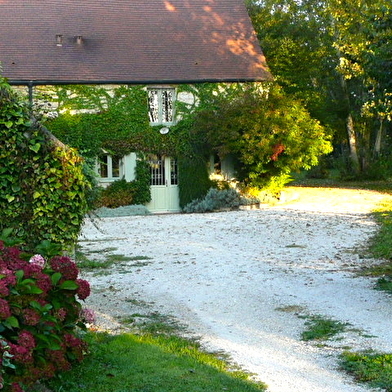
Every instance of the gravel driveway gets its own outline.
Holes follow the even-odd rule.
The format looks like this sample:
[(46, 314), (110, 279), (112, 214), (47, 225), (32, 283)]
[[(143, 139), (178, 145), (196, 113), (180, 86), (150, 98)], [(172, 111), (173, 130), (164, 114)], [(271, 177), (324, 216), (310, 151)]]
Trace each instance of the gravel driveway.
[[(355, 269), (376, 261), (360, 257), (359, 249), (378, 228), (369, 213), (385, 196), (376, 192), (344, 189), (292, 188), (288, 191), (290, 202), (260, 209), (204, 214), (177, 214), (104, 218), (98, 222), (99, 231), (90, 221), (86, 223), (79, 242), (84, 251), (102, 251), (112, 247), (112, 253), (135, 257), (146, 256), (147, 260), (123, 262), (103, 276), (86, 275), (93, 287), (93, 292), (86, 305), (96, 310), (101, 328), (116, 329), (115, 317), (135, 314), (135, 304), (148, 303), (150, 310), (175, 316), (195, 334), (201, 336), (202, 342), (208, 349), (225, 351), (231, 355), (232, 359), (267, 384), (270, 392), (356, 392), (371, 390), (356, 384), (338, 369), (337, 356), (347, 346), (352, 350), (372, 349), (392, 352), (392, 297), (373, 289), (374, 280), (356, 276)], [(351, 324), (350, 329), (337, 339), (325, 342), (325, 346), (301, 340), (306, 315), (320, 315)]]

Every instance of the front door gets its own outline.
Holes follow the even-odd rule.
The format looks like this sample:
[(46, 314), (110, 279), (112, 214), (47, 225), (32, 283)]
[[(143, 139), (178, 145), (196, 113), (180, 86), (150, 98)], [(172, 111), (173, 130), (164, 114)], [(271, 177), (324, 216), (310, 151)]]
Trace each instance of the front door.
[(147, 204), (147, 208), (152, 212), (176, 212), (180, 211), (178, 189), (178, 172), (177, 161), (174, 159), (169, 157), (157, 155), (150, 155), (149, 159), (151, 176), (151, 202)]

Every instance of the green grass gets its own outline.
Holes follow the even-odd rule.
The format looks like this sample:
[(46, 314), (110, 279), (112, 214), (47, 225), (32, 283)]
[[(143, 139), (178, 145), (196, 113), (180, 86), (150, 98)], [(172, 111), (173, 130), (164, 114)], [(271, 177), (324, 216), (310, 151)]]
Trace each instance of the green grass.
[[(118, 264), (124, 262), (133, 261), (137, 262), (131, 265), (133, 267), (140, 267), (145, 266), (150, 263), (145, 260), (151, 260), (151, 258), (144, 256), (126, 256), (118, 254), (106, 254), (112, 251), (117, 250), (117, 248), (107, 248), (100, 251), (95, 251), (83, 252), (80, 248), (76, 252), (76, 260), (78, 267), (82, 270), (89, 271), (105, 269), (111, 268), (114, 264)], [(90, 255), (94, 253), (100, 253), (104, 255), (104, 259), (100, 260), (90, 258)]]
[[(392, 201), (382, 203), (379, 207), (374, 213), (375, 218), (380, 226), (378, 233), (372, 239), (370, 245), (370, 251), (372, 255), (378, 258), (382, 258), (388, 260), (392, 260)], [(389, 272), (392, 273), (392, 265)]]
[(381, 290), (382, 290), (391, 294), (392, 294), (392, 281), (391, 277), (381, 277), (383, 278), (379, 278), (376, 284), (376, 289)]
[(316, 340), (325, 340), (330, 339), (334, 337), (340, 333), (345, 332), (349, 324), (330, 319), (319, 315), (315, 315), (311, 316), (300, 316), (308, 320), (304, 323), (307, 329), (303, 331), (301, 335), (301, 339), (305, 341)]
[(227, 363), (210, 354), (203, 352), (197, 343), (174, 336), (144, 334), (140, 335), (129, 334), (113, 335), (98, 333), (89, 333), (87, 337), (91, 352), (85, 360), (71, 371), (62, 374), (61, 378), (48, 382), (47, 386), (54, 392), (124, 392), (216, 392), (220, 391), (247, 392), (265, 391), (265, 385), (249, 382), (247, 373), (236, 371), (232, 371)]
[(381, 388), (387, 392), (392, 392), (392, 354), (374, 353), (358, 353), (346, 352), (341, 355), (341, 368), (354, 377), (359, 382), (367, 383), (370, 386), (374, 388)]
[(392, 201), (384, 201), (374, 213), (375, 218), (379, 225), (379, 229), (375, 236), (370, 240), (369, 247), (369, 252), (372, 257), (385, 260), (385, 261), (377, 265), (365, 269), (362, 273), (363, 275), (379, 277), (376, 288), (392, 293)]

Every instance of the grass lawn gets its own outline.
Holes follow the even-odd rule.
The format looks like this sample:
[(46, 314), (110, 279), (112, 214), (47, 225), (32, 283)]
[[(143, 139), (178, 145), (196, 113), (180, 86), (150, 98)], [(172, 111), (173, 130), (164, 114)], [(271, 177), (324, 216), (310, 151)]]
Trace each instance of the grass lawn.
[(91, 352), (81, 364), (74, 367), (72, 371), (63, 373), (61, 377), (46, 384), (53, 392), (185, 392), (216, 392), (220, 391), (247, 392), (265, 391), (265, 385), (248, 382), (248, 375), (243, 372), (230, 369), (227, 363), (213, 355), (201, 351), (197, 343), (174, 336), (165, 335), (155, 336), (148, 334), (137, 335), (133, 334), (110, 335), (103, 333), (88, 333), (87, 338)]

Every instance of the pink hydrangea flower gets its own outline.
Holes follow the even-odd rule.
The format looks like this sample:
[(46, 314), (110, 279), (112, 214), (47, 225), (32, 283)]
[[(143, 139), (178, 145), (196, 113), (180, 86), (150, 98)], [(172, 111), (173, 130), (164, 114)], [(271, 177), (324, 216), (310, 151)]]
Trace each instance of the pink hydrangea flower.
[(39, 254), (36, 254), (30, 258), (29, 263), (38, 265), (39, 266), (42, 268), (43, 268), (45, 264), (45, 260), (44, 257)]
[(37, 325), (40, 321), (40, 315), (33, 309), (24, 309), (22, 313), (24, 321), (26, 325), (34, 326)]
[(7, 297), (5, 296), (9, 295), (9, 289), (8, 289), (6, 281), (2, 280), (0, 280), (0, 296)]
[(0, 299), (0, 319), (6, 319), (12, 315), (11, 312), (9, 305), (7, 301), (3, 299)]
[(54, 256), (49, 262), (52, 269), (56, 272), (60, 272), (65, 280), (75, 280), (77, 277), (79, 272), (77, 267), (76, 265), (69, 257), (65, 256)]
[(33, 335), (31, 332), (24, 330), (19, 333), (18, 339), (17, 341), (19, 345), (31, 350), (36, 346), (36, 343)]
[(61, 321), (64, 321), (67, 314), (67, 312), (64, 308), (60, 308), (57, 312), (56, 314), (57, 318)]
[(10, 354), (13, 355), (13, 359), (17, 362), (18, 362), (26, 364), (33, 362), (33, 360), (32, 351), (26, 347), (10, 343)]
[(87, 298), (90, 294), (90, 287), (89, 283), (85, 280), (81, 279), (77, 279), (76, 282), (78, 285), (77, 294), (79, 298), (79, 299), (83, 300)]
[(92, 324), (94, 323), (96, 318), (95, 313), (92, 309), (86, 308), (84, 308), (81, 310), (80, 317), (84, 322), (88, 324)]
[(11, 392), (24, 392), (24, 391), (20, 385), (19, 383), (13, 383), (11, 386)]

